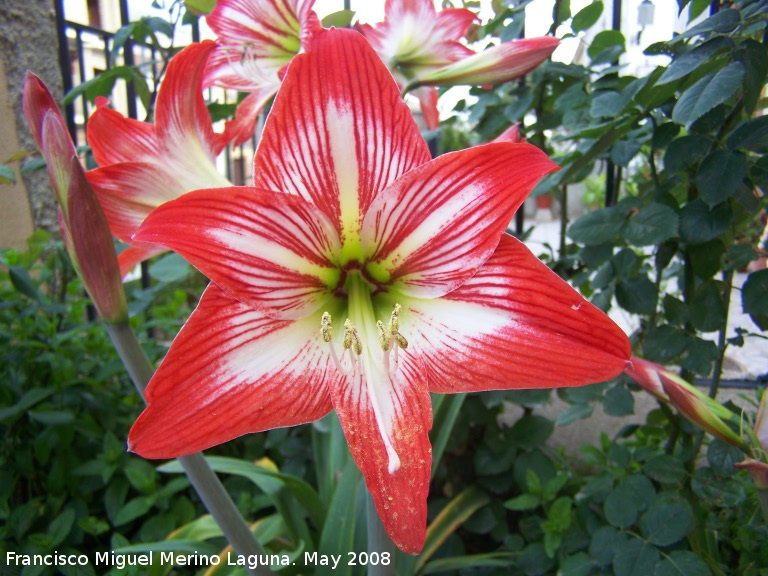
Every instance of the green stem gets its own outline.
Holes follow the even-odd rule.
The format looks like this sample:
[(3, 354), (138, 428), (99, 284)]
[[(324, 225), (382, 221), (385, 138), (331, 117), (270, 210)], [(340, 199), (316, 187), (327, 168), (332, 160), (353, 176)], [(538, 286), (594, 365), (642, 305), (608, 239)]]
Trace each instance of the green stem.
[(758, 489), (758, 495), (760, 502), (763, 518), (765, 523), (768, 524), (768, 490)]
[(730, 303), (733, 286), (733, 271), (723, 272), (723, 280), (726, 286), (725, 292), (723, 296), (725, 305), (725, 316), (718, 335), (718, 345), (719, 353), (714, 365), (712, 382), (710, 387), (709, 396), (714, 399), (717, 395), (721, 381), (727, 346), (727, 331), (728, 319), (730, 312)]
[[(192, 485), (206, 508), (213, 517), (238, 556), (262, 555), (264, 552), (233, 502), (201, 453), (196, 453), (178, 459)], [(153, 373), (152, 366), (128, 323), (106, 325), (107, 331), (140, 396), (144, 399), (144, 391)], [(248, 571), (255, 576), (268, 576), (272, 572), (265, 567), (258, 567)]]
[(390, 561), (386, 566), (381, 563), (377, 565), (370, 565), (368, 571), (368, 576), (395, 576), (395, 561), (396, 547), (386, 532), (377, 511), (372, 496), (366, 488), (366, 504), (368, 547), (369, 559), (374, 552), (381, 558), (383, 553), (388, 553)]

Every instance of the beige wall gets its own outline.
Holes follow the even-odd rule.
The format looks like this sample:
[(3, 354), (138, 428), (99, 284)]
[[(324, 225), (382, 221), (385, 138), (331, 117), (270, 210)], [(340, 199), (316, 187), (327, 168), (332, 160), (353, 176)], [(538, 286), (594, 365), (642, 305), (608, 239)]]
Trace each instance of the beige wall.
[[(26, 239), (33, 231), (32, 217), (28, 199), (27, 191), (19, 170), (21, 162), (15, 161), (7, 165), (15, 170), (16, 184), (0, 184), (0, 248), (22, 248)], [(13, 105), (9, 100), (8, 85), (2, 60), (0, 60), (0, 162), (5, 163), (8, 158), (17, 153), (20, 149), (16, 128), (16, 115)]]

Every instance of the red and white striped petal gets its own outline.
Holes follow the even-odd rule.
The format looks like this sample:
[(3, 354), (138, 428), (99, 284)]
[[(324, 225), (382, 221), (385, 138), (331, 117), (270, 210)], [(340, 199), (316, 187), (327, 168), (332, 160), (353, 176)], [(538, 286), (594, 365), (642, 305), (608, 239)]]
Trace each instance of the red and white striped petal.
[(125, 278), (138, 265), (142, 262), (154, 256), (165, 253), (169, 250), (163, 246), (150, 244), (138, 243), (134, 243), (122, 251), (118, 256), (118, 260), (121, 278)]
[(428, 433), (432, 425), (431, 402), (424, 377), (424, 370), (418, 360), (407, 351), (400, 351), (399, 367), (390, 374), (385, 371), (382, 352), (377, 343), (376, 334), (369, 331), (364, 343), (369, 344), (359, 358), (360, 371), (336, 382), (331, 388), (331, 397), (353, 457), (362, 472), (383, 524), (392, 541), (403, 551), (414, 554), (420, 552), (424, 544), (427, 516), (426, 504), (431, 470), (431, 448)]
[(269, 87), (264, 88), (255, 90), (241, 101), (237, 107), (234, 120), (227, 121), (225, 129), (225, 135), (228, 141), (231, 141), (235, 146), (245, 142), (253, 136), (259, 119), (259, 115), (266, 104), (276, 91)]
[(163, 145), (158, 142), (153, 125), (126, 117), (102, 103), (89, 118), (87, 127), (88, 141), (96, 162), (100, 167), (123, 162), (142, 161), (147, 159), (162, 158), (163, 154)]
[(175, 199), (186, 192), (182, 185), (163, 168), (144, 162), (122, 162), (89, 171), (86, 175), (97, 196), (108, 221), (113, 234), (123, 242), (130, 243), (131, 237), (151, 211), (162, 203)]
[(428, 130), (436, 130), (439, 126), (439, 112), (437, 107), (438, 101), (438, 96), (437, 89), (433, 87), (424, 86), (417, 89), (412, 92), (417, 98), (420, 104), (420, 108), (426, 125)]
[(271, 110), (254, 163), (254, 186), (301, 196), (323, 210), (336, 224), (343, 242), (356, 240), (362, 219), (375, 195), (408, 171), (427, 161), (430, 155), (408, 108), (402, 100), (390, 73), (363, 37), (353, 30), (323, 30), (314, 35), (312, 50), (293, 59)]
[(502, 83), (522, 76), (535, 68), (550, 57), (559, 44), (559, 40), (552, 37), (541, 37), (506, 42), (433, 71), (419, 74), (417, 81), (423, 85), (442, 85), (449, 86), (462, 84), (471, 85), (492, 85)]
[(340, 273), (334, 262), (339, 253), (339, 240), (333, 224), (323, 212), (300, 198), (249, 187), (232, 187), (194, 191), (155, 209), (132, 238), (137, 241), (161, 244), (179, 253), (229, 294), (248, 305), (276, 318), (303, 318), (323, 305), (332, 287), (339, 281)]
[(340, 376), (331, 364), (315, 318), (297, 322), (269, 318), (229, 297), (212, 283), (204, 293), (198, 307), (177, 336), (146, 390), (147, 407), (133, 426), (128, 439), (129, 449), (147, 458), (160, 459), (171, 458), (199, 451), (249, 433), (312, 422), (332, 410), (328, 390)]
[(222, 43), (232, 45), (250, 45), (258, 56), (272, 56), (281, 55), (288, 59), (299, 51), (302, 28), (300, 20), (300, 14), (307, 16), (307, 10), (314, 4), (314, 0), (271, 0), (267, 1), (241, 0), (218, 0), (215, 9), (206, 17), (206, 21)]
[(464, 283), (491, 255), (515, 212), (541, 177), (557, 168), (546, 155), (530, 144), (494, 143), (444, 155), (410, 172), (376, 198), (363, 222), (362, 243), (369, 271), (377, 281), (394, 286), (394, 290), (406, 295), (432, 298), (442, 296)]
[(401, 330), (409, 342), (408, 350), (419, 356), (426, 368), (430, 391), (441, 393), (471, 392), (495, 389), (517, 389), (574, 386), (607, 380), (620, 374), (629, 365), (630, 345), (625, 333), (601, 311), (585, 300), (572, 288), (541, 262), (520, 241), (504, 234), (496, 252), (463, 286), (439, 300), (400, 300), (404, 308)]
[(157, 99), (155, 122), (158, 138), (169, 151), (181, 146), (179, 153), (184, 152), (189, 155), (193, 152), (190, 148), (202, 147), (202, 152), (206, 158), (215, 159), (226, 144), (213, 130), (210, 116), (202, 93), (203, 75), (208, 57), (217, 45), (214, 41), (207, 40), (191, 44), (174, 56), (171, 60)]
[(215, 50), (211, 53), (206, 66), (204, 82), (205, 87), (214, 85), (245, 92), (257, 91), (274, 95), (280, 85), (279, 72), (286, 62), (285, 58), (274, 58), (260, 57), (253, 54), (251, 49), (246, 47), (223, 44), (218, 44)]

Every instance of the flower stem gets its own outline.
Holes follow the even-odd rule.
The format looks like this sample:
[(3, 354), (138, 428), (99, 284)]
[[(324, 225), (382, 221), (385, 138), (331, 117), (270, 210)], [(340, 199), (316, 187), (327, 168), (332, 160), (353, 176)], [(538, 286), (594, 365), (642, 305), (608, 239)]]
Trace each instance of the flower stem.
[[(246, 557), (265, 553), (253, 535), (248, 526), (219, 480), (201, 453), (196, 453), (178, 459), (192, 485), (206, 508), (213, 517), (238, 556)], [(140, 396), (144, 399), (144, 391), (153, 373), (152, 366), (128, 323), (112, 324), (106, 323), (107, 331)], [(248, 570), (253, 576), (266, 576), (272, 573), (265, 566)]]
[(396, 548), (394, 544), (387, 534), (381, 521), (370, 492), (366, 489), (366, 504), (367, 526), (368, 548), (369, 562), (375, 552), (380, 560), (386, 552), (390, 561), (385, 565), (380, 561), (377, 565), (369, 564), (368, 572), (368, 576), (395, 576), (395, 566)]

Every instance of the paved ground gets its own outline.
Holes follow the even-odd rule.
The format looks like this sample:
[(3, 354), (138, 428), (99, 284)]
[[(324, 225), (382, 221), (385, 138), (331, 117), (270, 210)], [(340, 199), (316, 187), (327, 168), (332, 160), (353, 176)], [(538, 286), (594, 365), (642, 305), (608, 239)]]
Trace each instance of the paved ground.
[[(598, 443), (602, 431), (613, 437), (627, 423), (643, 423), (648, 411), (657, 408), (657, 402), (646, 394), (635, 394), (635, 416), (618, 418), (605, 415), (600, 406), (596, 406), (594, 414), (589, 418), (564, 427), (557, 427), (551, 440), (553, 445), (565, 447), (568, 452), (573, 452), (581, 445)], [(768, 339), (756, 337), (746, 338), (744, 347), (729, 347), (726, 354), (725, 378), (752, 380), (768, 374)], [(545, 220), (540, 213), (537, 219), (526, 220), (525, 228), (535, 226), (526, 244), (536, 255), (548, 251), (547, 243), (555, 249), (559, 246), (559, 221)], [(735, 335), (735, 328), (741, 327), (753, 332), (760, 332), (758, 328), (742, 310), (740, 287), (747, 275), (739, 273), (736, 277), (736, 288), (733, 292), (729, 318), (729, 336)], [(718, 398), (722, 403), (730, 399), (745, 407), (748, 401), (745, 397), (754, 398), (755, 390), (723, 389)], [(636, 325), (631, 315), (615, 306), (609, 314), (628, 334)], [(553, 396), (554, 400), (547, 406), (536, 411), (553, 419), (569, 406)], [(507, 416), (513, 422), (519, 415), (518, 408), (513, 407)], [(709, 337), (715, 339), (717, 334), (713, 333)]]

